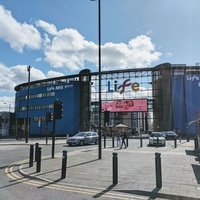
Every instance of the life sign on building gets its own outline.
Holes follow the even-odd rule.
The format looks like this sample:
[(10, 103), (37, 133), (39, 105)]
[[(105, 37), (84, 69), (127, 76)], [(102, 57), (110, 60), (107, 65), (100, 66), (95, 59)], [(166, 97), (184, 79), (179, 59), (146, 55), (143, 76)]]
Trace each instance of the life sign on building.
[(73, 87), (73, 85), (55, 85), (57, 86), (53, 86), (47, 87), (47, 91), (50, 92), (52, 91), (63, 90)]
[(108, 81), (108, 92), (110, 93), (119, 91), (120, 94), (123, 94), (126, 90), (127, 88), (131, 88), (134, 92), (138, 91), (140, 87), (139, 83), (135, 82), (133, 82), (132, 84), (131, 79), (128, 79), (124, 80), (122, 84), (119, 85), (117, 81), (115, 79), (114, 84), (114, 89), (111, 89), (111, 83), (112, 82)]
[(187, 81), (189, 81), (194, 82), (192, 81), (196, 82), (196, 80), (199, 88), (200, 86), (200, 77), (197, 75), (187, 75)]

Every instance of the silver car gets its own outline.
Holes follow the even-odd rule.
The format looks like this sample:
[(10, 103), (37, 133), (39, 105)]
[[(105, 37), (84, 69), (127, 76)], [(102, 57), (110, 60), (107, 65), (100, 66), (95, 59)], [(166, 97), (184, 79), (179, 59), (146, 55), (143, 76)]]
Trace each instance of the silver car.
[(166, 141), (165, 137), (163, 137), (162, 133), (158, 132), (152, 132), (149, 138), (149, 146), (157, 145), (162, 146), (166, 146)]
[(87, 131), (83, 131), (85, 132), (80, 132), (73, 136), (68, 138), (67, 140), (67, 144), (71, 146), (74, 145), (81, 145), (93, 143), (98, 144), (98, 134), (95, 132)]

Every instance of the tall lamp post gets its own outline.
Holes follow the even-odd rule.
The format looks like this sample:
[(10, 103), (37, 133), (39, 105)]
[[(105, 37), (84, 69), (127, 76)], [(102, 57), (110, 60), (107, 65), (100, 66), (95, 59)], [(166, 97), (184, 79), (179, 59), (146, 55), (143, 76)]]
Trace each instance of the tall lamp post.
[(27, 66), (28, 76), (28, 87), (27, 102), (27, 115), (26, 130), (26, 143), (28, 143), (29, 133), (29, 110), (30, 96), (30, 71), (31, 67), (29, 66)]
[[(98, 76), (99, 74), (99, 137), (98, 154), (98, 158), (101, 159), (102, 157), (102, 148), (101, 148), (102, 146), (101, 141), (102, 137), (101, 132), (101, 113), (102, 109), (101, 100), (101, 0), (98, 0), (98, 59), (99, 71)], [(95, 0), (90, 0), (93, 1), (97, 1)]]

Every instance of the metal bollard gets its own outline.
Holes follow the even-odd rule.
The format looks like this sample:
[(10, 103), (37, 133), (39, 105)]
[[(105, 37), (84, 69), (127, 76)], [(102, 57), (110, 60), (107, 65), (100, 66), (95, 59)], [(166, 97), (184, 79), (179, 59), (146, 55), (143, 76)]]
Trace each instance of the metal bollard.
[(61, 175), (61, 179), (65, 179), (66, 178), (66, 174), (67, 162), (67, 151), (63, 151), (62, 160), (62, 166)]
[(104, 133), (104, 148), (106, 148), (106, 135)]
[(39, 147), (38, 146), (37, 155), (37, 159), (36, 168), (36, 172), (40, 172), (41, 170), (41, 149), (43, 148)]
[(178, 139), (174, 138), (174, 148), (177, 148), (177, 140)]
[(112, 136), (112, 146), (114, 149), (114, 136)]
[(55, 150), (55, 134), (53, 134), (52, 139), (52, 158), (54, 158)]
[(143, 145), (142, 137), (140, 137), (140, 147), (144, 146)]
[(187, 135), (187, 142), (191, 141), (190, 140), (190, 137), (188, 133)]
[(118, 184), (118, 160), (117, 153), (114, 152), (113, 155), (113, 184)]
[(159, 138), (157, 136), (157, 147), (159, 147)]
[(128, 137), (127, 135), (126, 141), (126, 145), (128, 148)]
[(198, 138), (196, 137), (194, 137), (194, 146), (196, 150), (198, 147)]
[(35, 163), (37, 160), (37, 153), (39, 145), (39, 143), (36, 143), (35, 146)]
[(29, 167), (33, 167), (33, 163), (34, 151), (34, 145), (30, 145), (30, 152), (29, 163)]
[(158, 188), (162, 188), (162, 178), (161, 163), (161, 156), (160, 158), (161, 154), (159, 153), (155, 153), (155, 162), (156, 176), (156, 187)]

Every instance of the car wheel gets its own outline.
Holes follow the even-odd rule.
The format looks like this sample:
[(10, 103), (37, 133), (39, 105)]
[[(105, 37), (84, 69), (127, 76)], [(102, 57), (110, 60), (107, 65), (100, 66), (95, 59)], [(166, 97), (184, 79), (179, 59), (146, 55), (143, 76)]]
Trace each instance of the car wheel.
[(95, 143), (96, 144), (100, 143), (99, 142), (98, 138)]
[(83, 146), (84, 145), (84, 141), (82, 139), (79, 143), (80, 146)]

